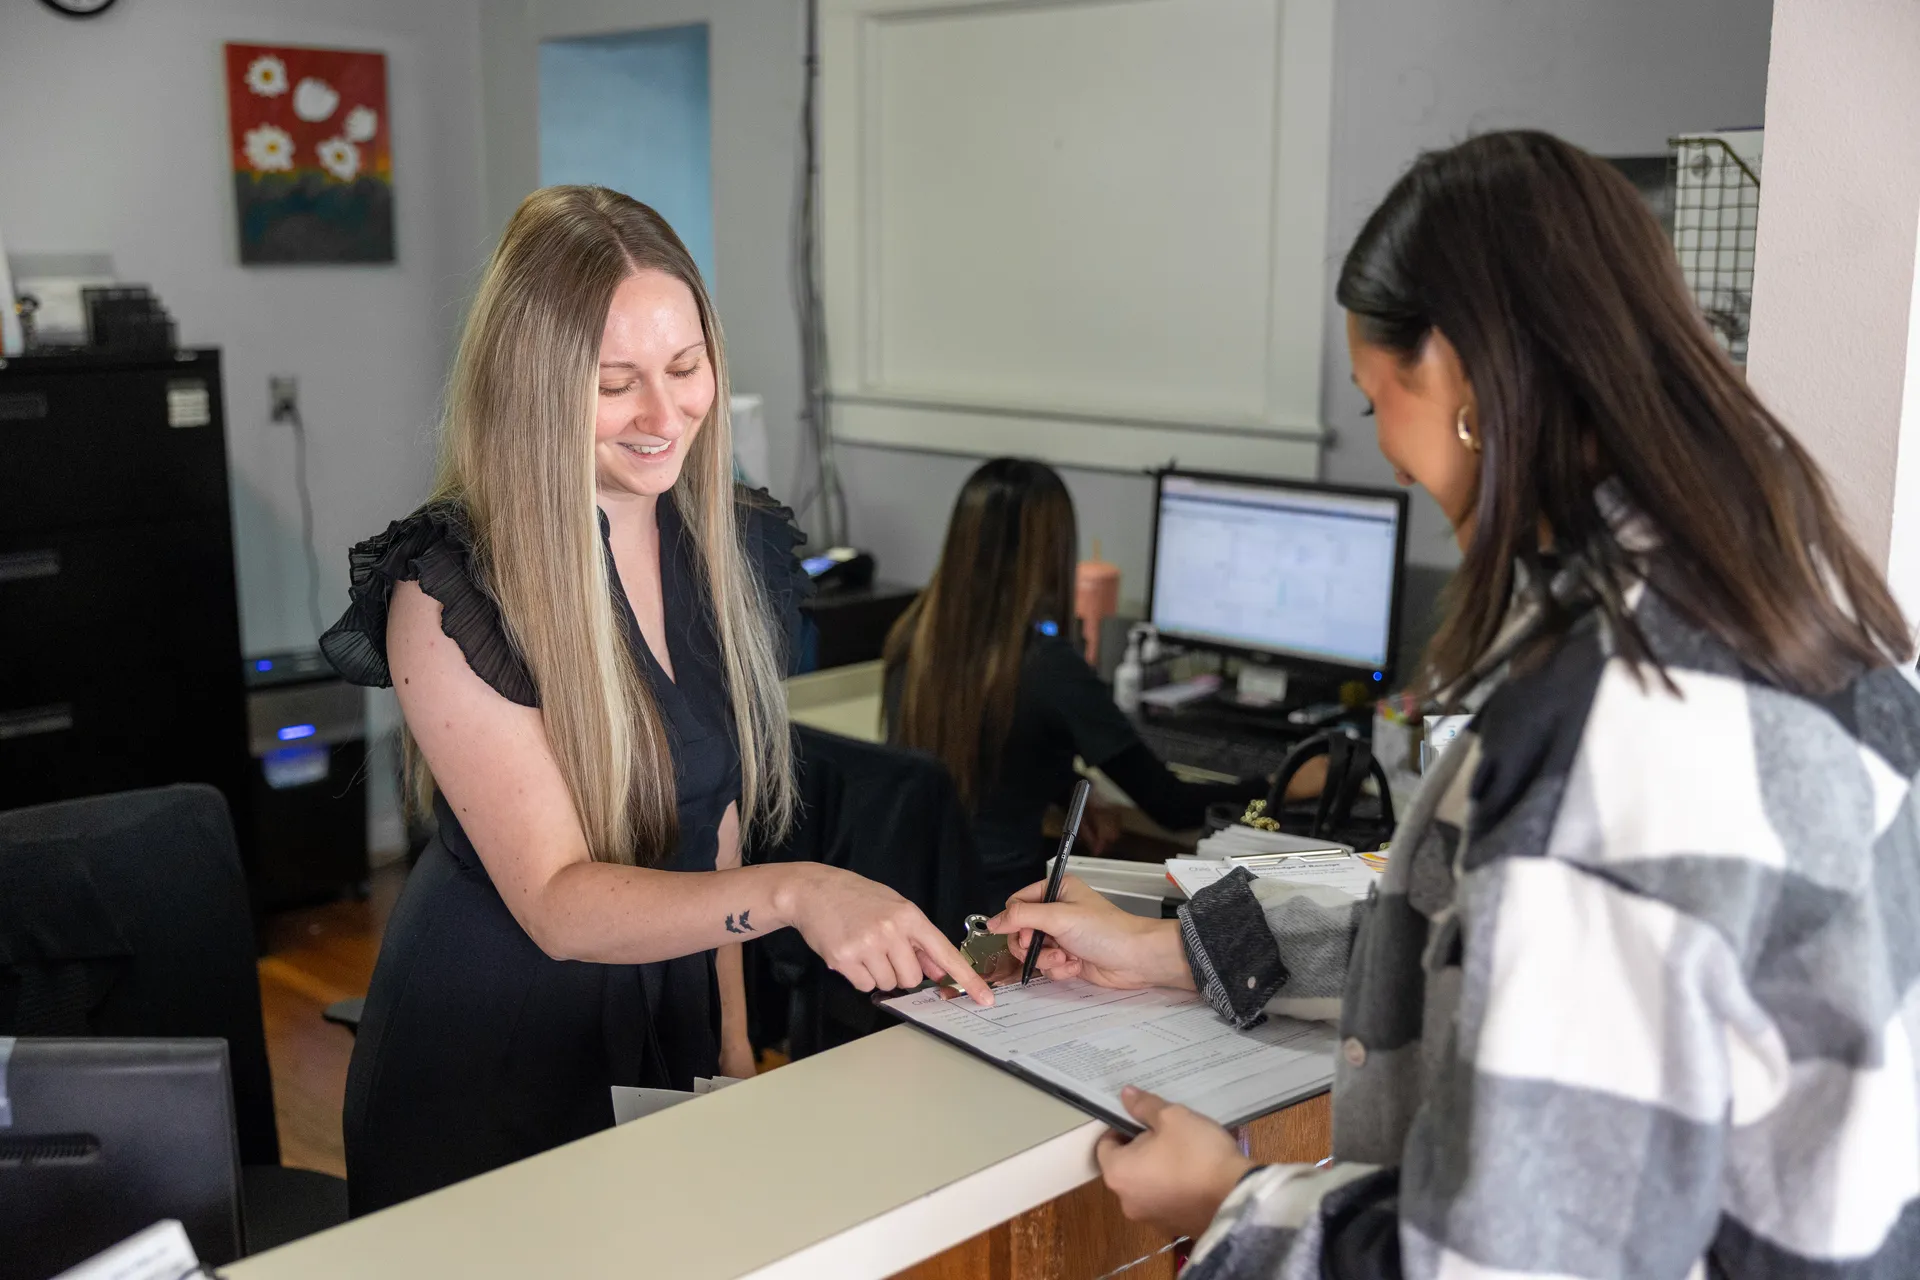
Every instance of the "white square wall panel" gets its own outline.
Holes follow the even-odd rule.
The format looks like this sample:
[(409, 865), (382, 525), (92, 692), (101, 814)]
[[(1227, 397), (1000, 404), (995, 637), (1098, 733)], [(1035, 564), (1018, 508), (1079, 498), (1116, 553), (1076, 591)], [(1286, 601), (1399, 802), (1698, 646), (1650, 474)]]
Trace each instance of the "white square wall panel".
[(904, 0), (823, 0), (821, 103), (823, 264), (838, 432), (845, 438), (961, 452), (1002, 453), (1009, 438), (1054, 461), (1131, 466), (1181, 459), (1245, 460), (1246, 469), (1311, 474), (1317, 468), (1332, 31), (1331, 0), (1062, 0), (1022, 4)]

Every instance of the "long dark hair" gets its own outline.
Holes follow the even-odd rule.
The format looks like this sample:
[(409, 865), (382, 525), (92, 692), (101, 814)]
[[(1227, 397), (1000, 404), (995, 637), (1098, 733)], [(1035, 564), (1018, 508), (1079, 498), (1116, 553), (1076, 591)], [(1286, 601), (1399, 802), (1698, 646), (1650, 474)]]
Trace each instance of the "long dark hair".
[[(1751, 391), (1716, 342), (1695, 306), (1662, 230), (1629, 181), (1604, 162), (1546, 133), (1515, 131), (1485, 135), (1418, 159), (1367, 221), (1343, 263), (1336, 295), (1367, 341), (1412, 361), (1436, 328), (1453, 343), (1473, 389), (1481, 444), (1474, 528), (1428, 657), (1429, 677), (1440, 686), (1458, 679), (1486, 654), (1512, 600), (1517, 563), (1535, 585), (1551, 575), (1540, 531), (1550, 530), (1553, 557), (1592, 580), (1621, 650), (1638, 664), (1652, 660), (1614, 585), (1649, 571), (1671, 605), (1725, 642), (1748, 667), (1784, 689), (1814, 694), (1832, 691), (1860, 672), (1912, 654), (1912, 635), (1882, 578), (1844, 527), (1816, 463)], [(1653, 550), (1630, 546), (1595, 495), (1606, 481), (1650, 526)]]
[(892, 627), (883, 652), (888, 687), (899, 690), (888, 728), (891, 742), (933, 753), (946, 764), (965, 803), (974, 807), (994, 773), (1011, 721), (1024, 651), (1036, 625), (1050, 620), (1064, 629), (1069, 625), (1077, 550), (1077, 526), (1071, 498), (1057, 472), (1041, 462), (1001, 457), (983, 464), (965, 483), (955, 503), (939, 564), (925, 591)]

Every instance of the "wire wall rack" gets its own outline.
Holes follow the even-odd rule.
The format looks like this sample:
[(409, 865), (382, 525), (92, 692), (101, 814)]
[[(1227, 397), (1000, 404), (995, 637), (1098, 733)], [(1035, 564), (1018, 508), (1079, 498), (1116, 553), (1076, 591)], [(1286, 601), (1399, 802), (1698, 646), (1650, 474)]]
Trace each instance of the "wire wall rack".
[(1728, 135), (1683, 135), (1669, 141), (1668, 187), (1674, 245), (1685, 279), (1710, 327), (1735, 363), (1745, 364), (1751, 316), (1753, 271), (1760, 193), (1758, 130)]

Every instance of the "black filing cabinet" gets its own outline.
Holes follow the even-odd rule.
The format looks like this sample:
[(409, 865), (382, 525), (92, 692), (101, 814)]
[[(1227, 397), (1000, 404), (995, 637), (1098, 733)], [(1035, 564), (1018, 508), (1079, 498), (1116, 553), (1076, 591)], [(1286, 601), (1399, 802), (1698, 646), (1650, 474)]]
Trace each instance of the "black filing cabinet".
[(210, 782), (227, 796), (244, 851), (250, 852), (249, 757), (218, 351), (204, 348), (142, 356), (47, 355), (0, 360), (0, 809), (112, 791), (182, 782)]

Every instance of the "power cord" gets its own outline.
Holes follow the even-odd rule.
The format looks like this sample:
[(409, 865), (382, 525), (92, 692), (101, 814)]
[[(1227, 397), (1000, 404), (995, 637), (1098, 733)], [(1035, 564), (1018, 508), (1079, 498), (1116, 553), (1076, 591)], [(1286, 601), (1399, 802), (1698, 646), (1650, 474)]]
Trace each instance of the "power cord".
[(277, 394), (271, 412), (272, 421), (286, 423), (292, 428), (295, 445), (295, 476), (301, 512), (302, 544), (308, 572), (307, 609), (315, 640), (326, 630), (320, 603), (320, 587), (321, 573), (316, 549), (313, 506), (308, 476), (307, 435), (296, 399), (290, 394)]
[(1124, 1264), (1096, 1278), (1096, 1280), (1112, 1280), (1135, 1268), (1153, 1261), (1163, 1255), (1193, 1242), (1190, 1237), (1180, 1236), (1151, 1253)]
[(801, 415), (815, 473), (812, 483), (801, 485), (800, 478), (809, 460), (804, 449), (796, 470), (795, 486), (801, 493), (793, 508), (803, 516), (818, 501), (825, 546), (839, 545), (846, 540), (848, 521), (847, 503), (837, 466), (830, 418), (829, 367), (824, 308), (818, 281), (818, 178), (816, 108), (818, 69), (818, 0), (806, 0), (805, 79), (800, 125), (801, 141), (792, 236), (794, 299), (800, 331), (804, 404)]

